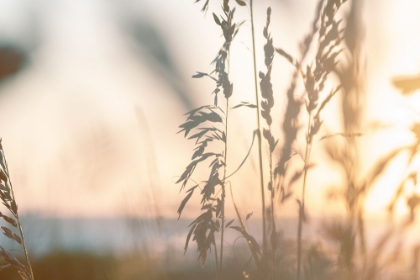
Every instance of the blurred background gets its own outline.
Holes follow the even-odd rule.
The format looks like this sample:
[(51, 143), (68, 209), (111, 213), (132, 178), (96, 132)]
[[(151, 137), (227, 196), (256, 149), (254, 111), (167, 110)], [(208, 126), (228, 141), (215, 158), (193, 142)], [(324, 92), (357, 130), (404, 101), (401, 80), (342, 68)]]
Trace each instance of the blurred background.
[[(190, 77), (198, 71), (211, 72), (210, 64), (223, 42), (219, 26), (214, 23), (211, 12), (221, 13), (219, 1), (210, 1), (209, 11), (205, 16), (201, 11), (202, 3), (194, 4), (194, 0), (171, 1), (163, 0), (38, 0), (0, 0), (0, 135), (8, 162), (31, 259), (37, 279), (197, 279), (197, 274), (210, 278), (211, 262), (201, 271), (193, 243), (184, 256), (183, 251), (189, 224), (199, 210), (199, 200), (191, 200), (179, 221), (176, 212), (184, 196), (175, 183), (189, 162), (194, 143), (183, 139), (178, 127), (185, 119), (184, 113), (196, 107), (212, 103), (213, 82)], [(362, 11), (366, 73), (366, 124), (361, 146), (363, 152), (362, 167), (367, 169), (386, 151), (414, 141), (410, 128), (419, 118), (420, 95), (403, 96), (392, 82), (393, 77), (416, 75), (420, 72), (420, 39), (418, 33), (420, 5), (416, 0), (363, 1)], [(275, 47), (281, 47), (297, 57), (299, 43), (310, 27), (317, 2), (304, 0), (261, 0), (255, 2), (256, 41), (258, 65), (262, 70), (264, 40), (262, 33), (268, 5), (273, 11), (271, 30)], [(345, 207), (325, 202), (327, 187), (340, 184), (342, 174), (332, 171), (331, 163), (323, 156), (321, 143), (312, 156), (321, 160), (309, 174), (308, 207), (314, 220), (304, 234), (316, 240), (320, 237), (316, 217), (339, 216), (345, 213)], [(232, 46), (231, 71), (235, 87), (231, 105), (244, 101), (254, 103), (250, 21), (247, 8), (237, 8), (237, 21), (246, 20)], [(396, 159), (367, 195), (365, 205), (366, 215), (373, 230), (367, 238), (374, 240), (380, 233), (386, 214), (385, 210), (406, 170), (406, 155)], [(255, 150), (250, 159), (232, 181), (236, 201), (243, 214), (254, 212), (248, 226), (259, 236), (259, 199), (257, 155)], [(231, 115), (233, 146), (228, 158), (233, 167), (239, 165), (251, 143), (256, 124), (250, 112), (238, 110)], [(276, 101), (274, 124), (279, 134), (286, 98), (285, 93), (293, 70), (281, 57), (274, 59), (273, 81)], [(281, 207), (279, 225), (285, 237), (296, 236), (297, 206), (291, 203)], [(328, 133), (340, 131), (341, 120), (337, 118), (338, 101), (327, 108), (325, 122)], [(240, 247), (231, 246), (226, 253), (235, 273), (241, 275)], [(410, 213), (404, 201), (397, 201), (397, 217)], [(15, 279), (15, 273), (11, 269), (0, 272), (0, 279)], [(372, 132), (371, 127), (379, 123), (385, 128), (378, 132)], [(0, 243), (3, 247), (14, 247), (2, 236)], [(227, 216), (235, 216), (231, 206), (227, 206)], [(410, 242), (420, 242), (412, 232)], [(410, 168), (420, 168), (416, 159)], [(231, 240), (235, 240), (235, 233), (228, 233)]]

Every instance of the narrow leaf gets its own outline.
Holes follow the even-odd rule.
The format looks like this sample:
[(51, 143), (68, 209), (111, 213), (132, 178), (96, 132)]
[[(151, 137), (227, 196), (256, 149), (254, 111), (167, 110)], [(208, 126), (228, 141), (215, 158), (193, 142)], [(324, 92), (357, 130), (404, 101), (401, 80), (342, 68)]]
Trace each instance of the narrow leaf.
[(236, 219), (232, 219), (232, 220), (228, 222), (225, 226), (225, 228), (229, 227), (234, 221)]
[(13, 232), (8, 228), (4, 226), (1, 226), (1, 227), (3, 230), (3, 234), (7, 237), (11, 239), (14, 239)]
[(292, 64), (295, 65), (295, 63), (293, 57), (282, 49), (281, 48), (277, 48), (276, 51), (278, 53), (285, 58)]
[(3, 219), (14, 227), (17, 227), (17, 223), (16, 220), (15, 220), (12, 218), (5, 215), (3, 215), (0, 211), (0, 216), (4, 218)]
[(19, 243), (20, 244), (22, 244), (22, 240), (21, 239), (18, 235), (14, 234), (13, 235), (13, 239)]
[(7, 177), (5, 173), (1, 168), (0, 171), (0, 179), (6, 182), (7, 182)]
[(194, 224), (190, 230), (187, 236), (185, 245), (184, 250), (184, 254), (186, 253), (188, 246), (189, 241), (193, 232), (196, 227), (196, 224)]
[(13, 199), (11, 202), (11, 210), (14, 215), (17, 215), (18, 211), (18, 207), (15, 201)]
[(216, 22), (216, 24), (220, 26), (221, 24), (220, 20), (219, 19), (215, 13), (213, 13), (213, 17), (215, 22)]
[(178, 219), (179, 219), (184, 208), (187, 202), (188, 202), (192, 195), (194, 191), (194, 189), (190, 191), (183, 200), (180, 205), (177, 211), (177, 212), (179, 215)]
[(251, 212), (246, 215), (246, 220), (248, 220), (253, 214), (253, 212)]
[(241, 233), (243, 233), (244, 232), (242, 228), (239, 226), (230, 226), (230, 228), (234, 229)]
[(193, 75), (192, 78), (201, 78), (208, 75), (208, 74), (201, 72), (197, 72), (197, 74)]
[(246, 102), (240, 102), (242, 103), (235, 106), (231, 108), (234, 109), (242, 107), (256, 108), (258, 107), (254, 104), (253, 104)]

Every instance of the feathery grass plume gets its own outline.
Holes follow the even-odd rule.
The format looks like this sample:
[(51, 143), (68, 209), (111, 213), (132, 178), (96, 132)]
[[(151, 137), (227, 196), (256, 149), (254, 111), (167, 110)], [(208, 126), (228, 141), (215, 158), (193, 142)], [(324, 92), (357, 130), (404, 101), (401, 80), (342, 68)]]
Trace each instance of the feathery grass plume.
[[(410, 147), (404, 147), (396, 149), (379, 159), (370, 171), (362, 177), (359, 169), (361, 152), (357, 140), (354, 136), (360, 136), (359, 132), (363, 126), (363, 105), (365, 101), (364, 85), (366, 80), (366, 76), (362, 61), (363, 23), (360, 17), (362, 1), (352, 0), (350, 12), (347, 17), (347, 25), (344, 38), (345, 46), (345, 63), (341, 63), (337, 68), (336, 73), (341, 83), (343, 96), (341, 104), (344, 132), (332, 134), (344, 136), (344, 145), (339, 145), (339, 142), (328, 142), (326, 149), (328, 155), (344, 172), (344, 190), (340, 196), (346, 205), (347, 216), (345, 221), (337, 221), (325, 225), (327, 238), (340, 244), (340, 252), (338, 256), (338, 263), (337, 272), (341, 279), (353, 279), (358, 278), (373, 279), (379, 275), (380, 267), (392, 265), (399, 253), (399, 247), (390, 254), (384, 254), (385, 247), (394, 239), (401, 238), (409, 223), (412, 223), (415, 212), (411, 211), (406, 223), (399, 228), (391, 224), (389, 229), (384, 233), (383, 238), (378, 241), (372, 250), (366, 250), (364, 218), (364, 200), (372, 185), (384, 172), (388, 164), (402, 151), (408, 148), (411, 153), (411, 160), (414, 156), (418, 143)], [(389, 209), (392, 213), (395, 204), (401, 194), (408, 180), (416, 180), (416, 172), (411, 172), (401, 183), (397, 190), (395, 195), (390, 204)], [(407, 197), (407, 203), (410, 211), (417, 207), (417, 196)], [(379, 256), (386, 256), (386, 258), (379, 258)]]
[(277, 165), (274, 171), (274, 176), (276, 180), (276, 187), (280, 194), (281, 204), (291, 197), (292, 193), (291, 189), (292, 183), (298, 179), (303, 173), (302, 171), (298, 171), (292, 176), (292, 180), (287, 183), (283, 182), (287, 172), (287, 163), (296, 153), (293, 148), (293, 145), (296, 140), (298, 131), (300, 129), (298, 117), (301, 109), (302, 102), (295, 98), (296, 87), (298, 77), (301, 72), (301, 66), (309, 51), (309, 49), (314, 37), (319, 29), (319, 21), (321, 14), (324, 1), (320, 0), (317, 7), (311, 30), (305, 37), (300, 46), (300, 60), (295, 59), (281, 48), (276, 48), (275, 51), (291, 63), (295, 68), (289, 87), (286, 93), (287, 98), (287, 102), (285, 114), (282, 125), (283, 135), (283, 144)]
[(271, 18), (271, 9), (270, 6), (267, 10), (267, 16), (266, 25), (263, 31), (263, 35), (266, 40), (266, 44), (264, 45), (265, 65), (267, 69), (267, 73), (259, 72), (261, 94), (262, 98), (261, 103), (261, 116), (265, 119), (267, 127), (263, 129), (263, 136), (267, 141), (269, 148), (269, 176), (268, 189), (270, 192), (270, 220), (271, 232), (270, 236), (271, 252), (271, 272), (274, 273), (275, 257), (277, 235), (274, 214), (274, 203), (275, 191), (273, 187), (273, 156), (278, 140), (276, 140), (272, 134), (271, 126), (272, 124), (271, 110), (274, 105), (273, 86), (272, 88), (271, 77), (272, 66), (274, 54), (273, 40), (268, 30)]
[(340, 274), (349, 279), (356, 277), (355, 259), (357, 252), (357, 244), (359, 247), (360, 255), (366, 262), (366, 251), (364, 227), (363, 200), (365, 194), (363, 186), (360, 183), (360, 179), (356, 176), (361, 172), (358, 168), (360, 165), (360, 148), (355, 136), (359, 136), (363, 126), (362, 119), (364, 111), (365, 97), (364, 85), (365, 81), (365, 72), (362, 66), (362, 44), (363, 40), (361, 14), (361, 5), (360, 1), (355, 0), (351, 1), (351, 8), (347, 18), (347, 23), (344, 35), (345, 49), (344, 48), (345, 62), (342, 60), (335, 71), (342, 86), (341, 110), (343, 115), (343, 124), (344, 132), (332, 134), (344, 137), (344, 145), (338, 145), (342, 142), (334, 141), (328, 141), (326, 148), (330, 152), (327, 154), (332, 155), (332, 149), (336, 149), (339, 154), (332, 157), (336, 164), (341, 167), (345, 174), (344, 179), (344, 187), (343, 198), (348, 214), (346, 221), (333, 223), (326, 226), (329, 237), (340, 244), (339, 265)]
[[(223, 184), (219, 177), (219, 169), (223, 167), (223, 153), (206, 152), (207, 146), (213, 142), (226, 141), (225, 133), (223, 129), (215, 126), (208, 126), (211, 122), (215, 125), (219, 124), (219, 127), (223, 122), (223, 112), (217, 107), (208, 105), (201, 107), (190, 112), (186, 123), (180, 126), (185, 133), (186, 138), (191, 130), (199, 131), (187, 139), (196, 139), (196, 147), (191, 162), (181, 176), (177, 183), (182, 183), (181, 191), (187, 185), (197, 165), (211, 159), (211, 168), (208, 180), (202, 183), (205, 186), (201, 187), (198, 183), (189, 189), (177, 212), (181, 216), (183, 210), (188, 201), (196, 189), (200, 188), (201, 192), (202, 198), (201, 202), (204, 213), (197, 218), (190, 226), (192, 226), (186, 241), (185, 250), (186, 251), (190, 237), (194, 234), (193, 240), (197, 242), (199, 258), (203, 267), (207, 257), (207, 251), (211, 245), (215, 246), (214, 233), (220, 229), (218, 218), (219, 219), (222, 205), (220, 198), (215, 198), (216, 187), (220, 187)], [(218, 203), (215, 208), (214, 202)], [(208, 125), (203, 127), (204, 124)]]
[(305, 37), (300, 46), (300, 60), (295, 59), (289, 54), (281, 48), (276, 48), (275, 51), (289, 62), (295, 69), (288, 89), (286, 93), (287, 99), (286, 109), (282, 124), (283, 136), (283, 143), (277, 165), (276, 166), (273, 171), (273, 185), (276, 185), (275, 189), (279, 191), (279, 195), (280, 203), (283, 203), (290, 198), (291, 198), (293, 193), (291, 187), (303, 174), (303, 173), (312, 166), (305, 166), (304, 170), (295, 171), (290, 177), (291, 179), (287, 182), (285, 182), (286, 174), (290, 172), (287, 164), (295, 154), (297, 154), (293, 147), (300, 127), (298, 118), (300, 113), (302, 103), (301, 100), (296, 98), (295, 95), (299, 74), (302, 74), (302, 64), (305, 60), (308, 54), (313, 39), (319, 30), (319, 23), (322, 12), (322, 9), (324, 1), (320, 0), (317, 6), (314, 19), (312, 22), (311, 30)]
[(4, 235), (8, 238), (16, 242), (21, 245), (24, 252), (26, 262), (22, 263), (10, 252), (1, 246), (0, 247), (0, 256), (7, 264), (0, 267), (0, 270), (9, 267), (14, 267), (18, 272), (20, 276), (23, 280), (34, 280), (32, 269), (25, 242), (23, 231), (19, 217), (18, 208), (15, 197), (8, 167), (3, 148), (0, 140), (0, 197), (4, 206), (5, 206), (12, 216), (4, 215), (6, 214), (0, 212), (0, 215), (7, 224), (6, 226), (1, 226)]
[[(277, 52), (298, 68), (298, 70), (302, 76), (306, 92), (306, 108), (308, 115), (308, 123), (306, 135), (306, 146), (304, 156), (303, 181), (301, 199), (297, 200), (299, 207), (298, 236), (297, 239), (297, 279), (300, 280), (301, 268), (301, 260), (302, 254), (301, 241), (303, 222), (305, 219), (305, 201), (306, 179), (307, 172), (309, 165), (313, 137), (317, 134), (322, 124), (321, 113), (326, 105), (339, 90), (340, 86), (333, 88), (328, 96), (319, 104), (320, 95), (324, 90), (325, 83), (330, 73), (334, 71), (337, 62), (336, 60), (341, 51), (339, 47), (342, 37), (343, 30), (339, 27), (341, 20), (337, 21), (335, 17), (340, 7), (347, 0), (328, 0), (321, 11), (318, 43), (316, 55), (314, 64), (309, 65), (304, 69), (282, 50), (278, 48)], [(303, 44), (302, 51), (308, 50), (309, 46), (307, 43), (307, 48)], [(309, 42), (313, 39), (307, 37)], [(312, 29), (317, 29), (314, 24)], [(279, 172), (284, 172), (284, 169)]]
[[(200, 259), (203, 267), (207, 258), (207, 252), (213, 244), (215, 251), (216, 274), (222, 272), (225, 222), (225, 203), (226, 167), (228, 120), (228, 101), (233, 92), (233, 85), (230, 81), (226, 66), (231, 43), (238, 31), (239, 25), (232, 22), (235, 10), (230, 8), (228, 0), (223, 1), (223, 16), (218, 16), (213, 13), (214, 22), (221, 27), (225, 41), (212, 63), (216, 68), (210, 73), (197, 72), (192, 78), (208, 77), (216, 82), (216, 87), (213, 93), (215, 95), (213, 105), (202, 106), (187, 113), (187, 121), (180, 126), (180, 132), (184, 132), (186, 138), (192, 130), (197, 132), (187, 139), (196, 139), (196, 148), (189, 165), (176, 183), (182, 183), (181, 190), (188, 184), (196, 167), (206, 161), (210, 161), (210, 170), (208, 180), (195, 185), (189, 189), (178, 210), (179, 216), (196, 189), (200, 188), (202, 197), (201, 201), (203, 213), (190, 224), (191, 228), (186, 240), (185, 249), (186, 251), (191, 235), (197, 244)], [(226, 99), (226, 113), (218, 105), (218, 95), (221, 91)], [(218, 259), (215, 233), (221, 231), (220, 250), (220, 263)], [(207, 149), (214, 142), (213, 146), (223, 145), (224, 149), (219, 153), (211, 152)]]

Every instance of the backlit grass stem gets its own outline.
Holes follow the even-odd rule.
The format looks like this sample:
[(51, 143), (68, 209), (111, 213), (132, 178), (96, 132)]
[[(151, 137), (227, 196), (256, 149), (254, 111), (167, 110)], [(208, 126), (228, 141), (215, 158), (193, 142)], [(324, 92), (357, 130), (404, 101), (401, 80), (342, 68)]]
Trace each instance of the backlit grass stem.
[(260, 183), (261, 198), (262, 218), (263, 240), (263, 252), (265, 255), (267, 251), (267, 247), (266, 220), (266, 209), (265, 200), (264, 179), (262, 157), (262, 144), (261, 133), (260, 116), (261, 112), (260, 105), (258, 89), (257, 74), (256, 54), (255, 39), (254, 23), (253, 6), (253, 0), (250, 0), (251, 29), (252, 31), (252, 43), (253, 65), (254, 79), (256, 104), (257, 108), (256, 113), (257, 124), (258, 134), (257, 132), (258, 140), (258, 151), (259, 161)]

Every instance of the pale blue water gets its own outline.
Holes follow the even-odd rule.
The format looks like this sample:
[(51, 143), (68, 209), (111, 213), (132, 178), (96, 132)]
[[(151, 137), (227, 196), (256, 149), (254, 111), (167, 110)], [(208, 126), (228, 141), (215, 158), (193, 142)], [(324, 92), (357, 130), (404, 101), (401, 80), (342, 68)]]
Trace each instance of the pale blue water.
[[(96, 254), (104, 254), (111, 253), (118, 256), (136, 250), (150, 256), (163, 257), (168, 254), (182, 258), (196, 258), (196, 243), (191, 240), (187, 254), (184, 256), (185, 239), (189, 230), (188, 225), (194, 219), (161, 219), (160, 221), (144, 219), (112, 218), (107, 219), (85, 218), (60, 219), (31, 216), (22, 217), (25, 236), (31, 256), (41, 256), (51, 251), (58, 250), (80, 250)], [(325, 234), (322, 229), (322, 221), (313, 219), (304, 226), (303, 239), (309, 239), (314, 242), (323, 243), (332, 248), (339, 249), (338, 244), (331, 243), (325, 244)], [(368, 247), (372, 247), (378, 241), (380, 236), (384, 233), (387, 226), (387, 222), (367, 221), (366, 226), (368, 234), (367, 239)], [(295, 219), (278, 220), (277, 228), (285, 239), (296, 240), (297, 223)], [(239, 233), (229, 228), (226, 232), (226, 246), (227, 254), (235, 255), (234, 249), (245, 245), (244, 239), (237, 239)], [(261, 241), (260, 219), (252, 217), (247, 223), (248, 230), (257, 240)], [(419, 226), (411, 231), (402, 239), (408, 244), (420, 243)], [(8, 249), (19, 249), (18, 245), (14, 247), (8, 239), (1, 235), (0, 240), (0, 245)], [(238, 224), (234, 221), (233, 225)]]

